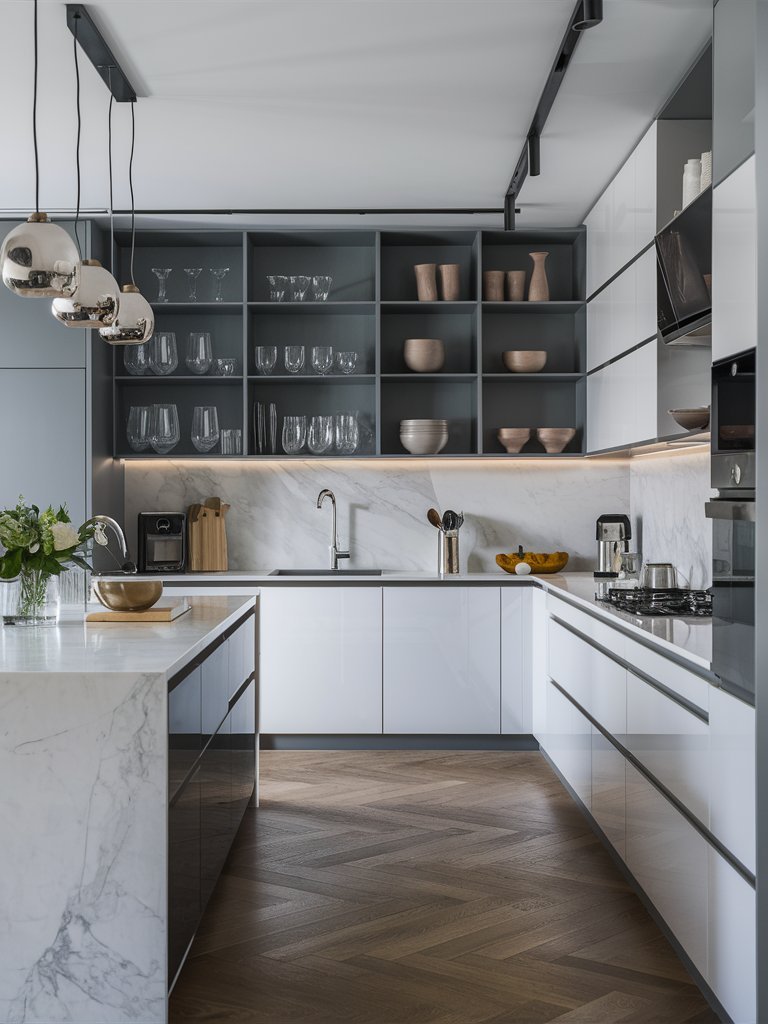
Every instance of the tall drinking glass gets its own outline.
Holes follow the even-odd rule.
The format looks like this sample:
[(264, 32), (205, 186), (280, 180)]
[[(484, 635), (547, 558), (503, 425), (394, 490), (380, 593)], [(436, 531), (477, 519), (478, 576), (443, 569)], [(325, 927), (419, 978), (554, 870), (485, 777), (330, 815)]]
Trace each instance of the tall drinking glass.
[(127, 427), (127, 439), (132, 450), (138, 452), (146, 450), (150, 444), (152, 406), (130, 406)]
[(201, 375), (207, 373), (211, 366), (212, 360), (212, 352), (211, 335), (207, 332), (190, 332), (187, 345), (186, 366), (192, 374)]
[(150, 434), (150, 445), (156, 453), (163, 455), (168, 453), (179, 443), (180, 435), (178, 412), (176, 404), (157, 404), (152, 407)]
[(149, 368), (150, 342), (145, 342), (141, 344), (124, 346), (124, 365), (127, 372), (132, 375), (139, 376), (143, 375)]
[(282, 443), (283, 449), (286, 454), (297, 454), (303, 449), (306, 438), (306, 416), (296, 416), (293, 415), (284, 417), (282, 436)]
[(328, 346), (313, 346), (311, 352), (311, 364), (314, 370), (321, 375), (325, 375), (333, 369), (334, 360), (332, 347)]
[(334, 428), (333, 417), (329, 415), (315, 415), (310, 418), (307, 436), (307, 447), (312, 454), (318, 455), (323, 454), (331, 449), (334, 439)]
[(261, 375), (267, 375), (271, 374), (276, 365), (277, 357), (277, 346), (255, 346), (255, 360), (256, 372)]
[(178, 358), (175, 332), (157, 331), (149, 342), (150, 347), (149, 360), (149, 367), (156, 375), (167, 375), (173, 372), (178, 364)]
[(191, 439), (194, 446), (199, 452), (210, 452), (219, 441), (220, 435), (217, 408), (213, 406), (196, 406), (193, 412)]
[(336, 450), (341, 454), (354, 454), (359, 448), (359, 428), (356, 415), (352, 413), (338, 413), (335, 417), (335, 438)]
[(305, 358), (305, 350), (303, 345), (299, 346), (286, 346), (284, 353), (284, 362), (285, 368), (288, 373), (295, 374), (299, 373), (304, 366)]

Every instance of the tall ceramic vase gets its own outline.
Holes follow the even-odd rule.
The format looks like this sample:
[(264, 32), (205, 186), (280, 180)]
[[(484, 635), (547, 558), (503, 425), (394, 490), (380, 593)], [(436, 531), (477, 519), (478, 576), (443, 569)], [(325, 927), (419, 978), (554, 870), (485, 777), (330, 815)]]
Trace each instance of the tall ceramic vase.
[(549, 301), (550, 296), (545, 264), (549, 252), (533, 252), (528, 254), (533, 262), (533, 269), (530, 281), (528, 295), (528, 300), (532, 302), (538, 302)]

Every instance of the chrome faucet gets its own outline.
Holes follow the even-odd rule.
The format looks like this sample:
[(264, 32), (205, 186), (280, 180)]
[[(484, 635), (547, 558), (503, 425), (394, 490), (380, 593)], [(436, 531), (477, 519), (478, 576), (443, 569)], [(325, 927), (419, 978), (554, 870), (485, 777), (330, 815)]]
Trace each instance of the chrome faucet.
[(127, 574), (135, 574), (137, 570), (136, 564), (131, 560), (123, 531), (117, 521), (107, 515), (94, 515), (83, 525), (97, 524), (94, 539), (100, 546), (108, 546), (108, 540), (104, 527), (108, 526), (116, 537), (119, 547), (122, 561), (120, 571)]
[(330, 567), (333, 571), (338, 569), (338, 563), (339, 559), (350, 559), (350, 551), (343, 551), (339, 550), (337, 531), (337, 522), (336, 501), (334, 493), (328, 489), (323, 489), (319, 494), (317, 500), (317, 509), (321, 508), (325, 499), (329, 497), (332, 504), (332, 540), (330, 548)]

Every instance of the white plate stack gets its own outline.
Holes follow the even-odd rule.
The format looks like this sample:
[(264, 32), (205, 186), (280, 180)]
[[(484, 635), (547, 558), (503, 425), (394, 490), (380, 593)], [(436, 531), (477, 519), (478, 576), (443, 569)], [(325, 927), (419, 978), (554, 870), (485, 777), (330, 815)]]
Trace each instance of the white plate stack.
[(444, 448), (448, 441), (449, 434), (448, 427), (448, 421), (444, 419), (412, 419), (400, 421), (400, 439), (403, 446), (408, 452), (414, 455), (436, 455)]

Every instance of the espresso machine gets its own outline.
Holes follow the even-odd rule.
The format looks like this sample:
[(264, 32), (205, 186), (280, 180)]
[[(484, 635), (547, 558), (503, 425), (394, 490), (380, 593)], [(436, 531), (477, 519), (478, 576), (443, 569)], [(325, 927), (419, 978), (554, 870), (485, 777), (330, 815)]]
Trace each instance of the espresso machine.
[(621, 568), (621, 555), (629, 551), (629, 541), (631, 537), (631, 527), (629, 517), (623, 514), (603, 514), (596, 520), (596, 534), (598, 554), (598, 564), (595, 577), (611, 578), (617, 576)]

